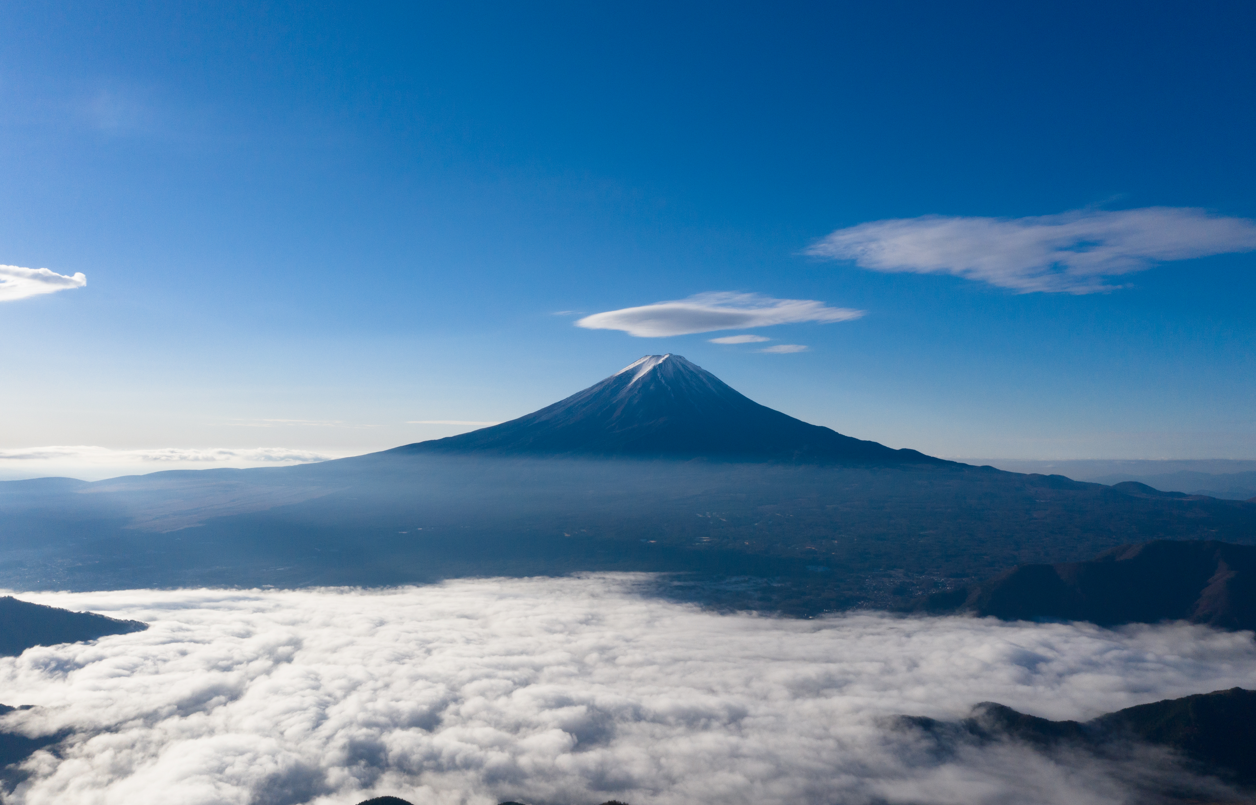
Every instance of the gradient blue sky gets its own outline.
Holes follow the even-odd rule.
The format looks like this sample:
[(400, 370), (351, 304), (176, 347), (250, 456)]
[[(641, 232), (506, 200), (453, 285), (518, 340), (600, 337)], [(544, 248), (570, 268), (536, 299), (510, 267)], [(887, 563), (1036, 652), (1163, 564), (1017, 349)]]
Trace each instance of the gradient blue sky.
[[(505, 4), (61, 3), (6, 3), (0, 65), (0, 264), (86, 276), (86, 286), (0, 302), (0, 451), (87, 444), (112, 450), (269, 447), (348, 455), (466, 430), (466, 426), (407, 423), (510, 419), (577, 391), (646, 353), (681, 353), (760, 402), (848, 434), (943, 455), (1042, 458), (1256, 458), (1256, 260), (1246, 228), (1256, 216), (1256, 4), (1164, 3)], [(574, 326), (583, 316), (714, 292), (736, 292), (864, 311), (861, 318), (647, 338)], [(957, 221), (947, 243), (988, 269), (889, 267), (806, 252), (835, 230), (918, 216), (1007, 219), (1013, 223)], [(1074, 251), (1112, 250), (1108, 264), (1141, 269), (1086, 284), (1049, 267), (1045, 290), (1032, 289), (1005, 246), (1030, 226), (1081, 226)], [(1128, 212), (1170, 208), (1109, 243)], [(710, 337), (759, 334), (770, 342), (719, 346)], [(808, 347), (786, 355), (758, 350), (783, 344)]]

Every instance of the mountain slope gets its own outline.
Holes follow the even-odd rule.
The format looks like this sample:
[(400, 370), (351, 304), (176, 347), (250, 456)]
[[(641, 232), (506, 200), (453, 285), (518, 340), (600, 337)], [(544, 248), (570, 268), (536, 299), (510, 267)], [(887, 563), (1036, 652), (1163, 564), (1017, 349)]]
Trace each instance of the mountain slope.
[[(1256, 783), (1256, 691), (1235, 688), (1144, 704), (1105, 714), (1086, 722), (1056, 721), (1025, 714), (999, 703), (985, 702), (976, 705), (968, 717), (958, 722), (946, 722), (924, 717), (902, 717), (897, 721), (901, 728), (918, 730), (948, 750), (968, 741), (983, 743), (1013, 739), (1054, 754), (1059, 762), (1076, 764), (1079, 752), (1113, 759), (1136, 755), (1139, 745), (1169, 748), (1174, 754), (1162, 757), (1169, 770), (1176, 761), (1197, 773), (1216, 775), (1248, 789)], [(1190, 781), (1174, 774), (1160, 780), (1161, 790), (1156, 791), (1156, 775), (1148, 775), (1145, 783), (1153, 796), (1148, 802), (1185, 800), (1193, 803), (1225, 801), (1163, 786), (1164, 782), (1189, 785)], [(1252, 801), (1248, 796), (1242, 796), (1243, 803)]]
[(979, 615), (1011, 620), (1044, 618), (1089, 621), (1102, 625), (1182, 619), (1226, 629), (1256, 629), (1256, 547), (1209, 540), (1181, 541), (1159, 540), (1142, 544), (1121, 546), (1104, 552), (1091, 561), (1054, 564), (1029, 564), (1014, 568), (973, 589), (933, 595), (923, 607), (935, 612), (958, 606)]
[(92, 613), (75, 612), (18, 600), (10, 596), (0, 597), (0, 656), (18, 656), (28, 648), (91, 640), (110, 635), (130, 633), (147, 629), (147, 625), (139, 622), (119, 620)]
[(748, 399), (706, 371), (677, 355), (645, 356), (614, 375), (566, 399), (515, 420), (457, 436), (409, 445), (390, 452), (493, 453), (515, 455), (563, 455), (770, 460), (870, 465), (950, 464), (912, 450), (894, 450), (878, 443), (851, 438), (824, 427), (809, 424)]

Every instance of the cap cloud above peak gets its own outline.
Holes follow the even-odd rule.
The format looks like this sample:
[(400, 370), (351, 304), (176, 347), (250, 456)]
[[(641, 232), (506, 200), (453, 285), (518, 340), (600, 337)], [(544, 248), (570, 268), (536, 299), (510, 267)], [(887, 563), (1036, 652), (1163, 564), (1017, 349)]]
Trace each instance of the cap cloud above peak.
[(593, 314), (576, 321), (576, 326), (588, 329), (620, 330), (636, 337), (663, 337), (735, 329), (744, 329), (795, 323), (832, 323), (862, 318), (864, 311), (847, 308), (828, 307), (824, 302), (813, 300), (781, 299), (749, 293), (713, 292), (694, 295), (682, 300), (667, 301)]

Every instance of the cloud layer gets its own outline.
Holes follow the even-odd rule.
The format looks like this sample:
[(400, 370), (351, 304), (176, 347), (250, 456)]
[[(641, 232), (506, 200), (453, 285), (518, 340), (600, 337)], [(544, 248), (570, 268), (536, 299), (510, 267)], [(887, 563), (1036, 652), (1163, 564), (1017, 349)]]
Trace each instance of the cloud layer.
[(70, 276), (58, 274), (46, 268), (34, 269), (5, 265), (0, 265), (0, 302), (11, 301), (86, 286), (86, 276), (82, 273), (76, 273)]
[(46, 446), (0, 450), (0, 480), (62, 475), (87, 480), (94, 480), (121, 475), (176, 469), (201, 469), (209, 467), (232, 467), (241, 468), (286, 465), (322, 461), (333, 457), (306, 450), (283, 448), (210, 448), (198, 449), (164, 448), (121, 450), (95, 446)]
[(1156, 207), (1112, 212), (1088, 210), (1055, 215), (1014, 219), (933, 216), (878, 221), (836, 231), (807, 249), (809, 255), (852, 261), (859, 267), (876, 271), (950, 274), (1022, 292), (1066, 292), (1080, 295), (1113, 289), (1109, 279), (1149, 268), (1156, 263), (1227, 253), (1256, 250), (1256, 223), (1245, 219), (1215, 216), (1199, 209)]
[(637, 337), (662, 337), (734, 329), (746, 329), (783, 324), (811, 322), (827, 323), (854, 320), (864, 315), (863, 311), (844, 308), (832, 308), (819, 301), (780, 299), (753, 294), (715, 292), (695, 295), (683, 300), (659, 302), (654, 304), (593, 314), (577, 321), (576, 326), (591, 329), (619, 330)]
[(913, 736), (889, 729), (882, 717), (900, 712), (950, 719), (988, 698), (1051, 718), (1084, 718), (1137, 703), (1256, 682), (1256, 645), (1250, 636), (1181, 625), (1107, 630), (1082, 625), (1003, 623), (971, 619), (910, 619), (864, 614), (809, 621), (718, 615), (634, 595), (633, 576), (593, 576), (555, 580), (473, 580), (385, 591), (132, 591), (22, 596), (36, 602), (145, 620), (149, 631), (82, 644), (30, 649), (19, 658), (0, 658), (2, 701), (39, 707), (3, 717), (4, 727), (36, 734), (75, 729), (57, 754), (38, 752), (25, 766), (32, 775), (12, 800), (29, 805), (150, 802), (344, 805), (377, 794), (396, 794), (416, 803), (599, 802), (614, 798), (640, 805), (727, 803), (1092, 803), (1121, 801), (1123, 777), (1103, 765), (1078, 759), (1066, 768), (1019, 745), (971, 748), (947, 759), (928, 755)]

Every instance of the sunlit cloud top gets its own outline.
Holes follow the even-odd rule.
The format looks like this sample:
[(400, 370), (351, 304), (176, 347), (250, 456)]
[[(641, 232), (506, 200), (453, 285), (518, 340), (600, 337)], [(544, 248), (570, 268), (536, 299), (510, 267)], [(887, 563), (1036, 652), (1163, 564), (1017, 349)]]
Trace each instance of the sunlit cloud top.
[(721, 292), (694, 295), (683, 300), (669, 301), (593, 314), (577, 321), (575, 325), (588, 329), (620, 330), (636, 337), (663, 337), (731, 329), (745, 329), (784, 324), (809, 322), (826, 323), (853, 320), (865, 315), (861, 310), (828, 307), (824, 302), (812, 300), (778, 299), (756, 294)]
[(635, 594), (644, 576), (582, 576), (557, 579), (478, 579), (387, 590), (140, 590), (22, 595), (38, 603), (144, 621), (149, 630), (80, 644), (40, 647), (0, 660), (0, 686), (9, 702), (36, 706), (6, 715), (6, 727), (30, 735), (66, 735), (59, 747), (26, 766), (23, 803), (300, 803), (345, 805), (388, 793), (423, 803), (595, 803), (789, 805), (806, 802), (1021, 803), (1028, 805), (1146, 801), (1124, 779), (1182, 782), (1187, 772), (1166, 761), (1122, 771), (1101, 759), (1071, 758), (1066, 767), (1026, 745), (998, 741), (939, 758), (922, 751), (917, 735), (896, 730), (885, 718), (905, 714), (951, 719), (991, 699), (1042, 717), (1076, 719), (1159, 699), (1256, 683), (1256, 646), (1250, 636), (1178, 623), (1107, 630), (1083, 624), (1006, 623), (976, 618), (905, 618), (863, 613), (805, 621), (720, 614)]
[(1110, 278), (1144, 270), (1158, 263), (1228, 253), (1256, 250), (1256, 223), (1246, 219), (1216, 216), (1199, 209), (1155, 207), (1114, 212), (1087, 210), (1016, 219), (932, 216), (871, 222), (833, 232), (806, 250), (812, 256), (854, 261), (857, 266), (874, 271), (949, 274), (1021, 292), (1058, 292), (1082, 294), (1111, 290)]

